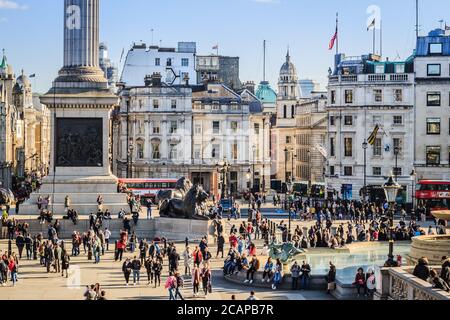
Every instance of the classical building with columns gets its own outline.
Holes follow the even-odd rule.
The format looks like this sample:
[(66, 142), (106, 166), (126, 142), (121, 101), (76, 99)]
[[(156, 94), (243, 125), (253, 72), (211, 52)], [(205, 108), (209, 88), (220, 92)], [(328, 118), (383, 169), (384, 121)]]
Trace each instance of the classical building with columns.
[(158, 72), (141, 80), (143, 85), (130, 87), (121, 84), (119, 88), (120, 107), (115, 114), (114, 121), (114, 145), (113, 162), (115, 171), (119, 177), (138, 178), (179, 178), (188, 174), (191, 163), (192, 111), (192, 87), (179, 85), (171, 86), (163, 82)]

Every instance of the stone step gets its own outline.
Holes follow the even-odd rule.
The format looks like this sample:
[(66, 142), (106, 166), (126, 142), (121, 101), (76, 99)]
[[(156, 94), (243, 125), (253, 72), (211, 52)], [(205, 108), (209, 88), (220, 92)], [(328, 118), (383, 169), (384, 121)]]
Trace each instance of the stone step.
[[(94, 201), (94, 204), (75, 204), (71, 205), (71, 209), (73, 209), (77, 211), (79, 215), (88, 215), (91, 213), (96, 213), (98, 209), (97, 205)], [(113, 216), (117, 216), (121, 209), (124, 209), (127, 213), (129, 210), (129, 206), (124, 202), (122, 203), (108, 203), (103, 205), (103, 210), (108, 209)], [(20, 215), (34, 215), (38, 216), (40, 213), (38, 209), (36, 204), (31, 204), (28, 203), (20, 205), (19, 210)], [(55, 214), (64, 214), (64, 203), (56, 203), (52, 205), (47, 208)]]
[[(96, 203), (98, 197), (100, 194), (103, 198), (105, 204), (110, 203), (115, 203), (122, 202), (126, 203), (126, 194), (116, 193), (106, 193), (102, 194), (92, 193), (73, 193), (69, 194), (61, 193), (48, 194), (42, 193), (32, 193), (30, 199), (26, 202), (32, 204), (37, 202), (38, 197), (41, 196), (44, 198), (50, 195), (52, 196), (52, 201), (55, 203), (64, 204), (66, 196), (69, 195), (72, 204)], [(120, 199), (120, 201), (117, 200)]]

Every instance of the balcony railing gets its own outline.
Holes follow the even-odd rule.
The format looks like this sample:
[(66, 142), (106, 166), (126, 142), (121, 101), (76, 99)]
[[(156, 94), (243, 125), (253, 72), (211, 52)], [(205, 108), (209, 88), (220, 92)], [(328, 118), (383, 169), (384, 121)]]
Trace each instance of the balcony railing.
[[(444, 291), (438, 289), (434, 289), (431, 284), (415, 277), (412, 275), (413, 267), (405, 267), (401, 268), (381, 268), (381, 292), (379, 289), (374, 297), (379, 300), (446, 300), (450, 300), (450, 294)], [(439, 270), (441, 267), (435, 267), (434, 270)]]
[(372, 83), (377, 82), (409, 82), (410, 78), (408, 74), (360, 74), (358, 75), (335, 75), (329, 76), (329, 83), (347, 83), (368, 82)]

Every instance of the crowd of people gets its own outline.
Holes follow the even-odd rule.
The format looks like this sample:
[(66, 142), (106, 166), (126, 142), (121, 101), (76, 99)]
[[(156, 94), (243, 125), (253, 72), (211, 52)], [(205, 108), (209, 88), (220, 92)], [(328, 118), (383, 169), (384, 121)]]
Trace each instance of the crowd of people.
[(429, 266), (428, 258), (424, 257), (419, 259), (417, 264), (414, 269), (413, 275), (422, 280), (431, 283), (433, 287), (450, 293), (450, 257), (444, 255), (441, 260), (442, 260), (442, 264), (441, 268), (440, 273), (434, 269)]

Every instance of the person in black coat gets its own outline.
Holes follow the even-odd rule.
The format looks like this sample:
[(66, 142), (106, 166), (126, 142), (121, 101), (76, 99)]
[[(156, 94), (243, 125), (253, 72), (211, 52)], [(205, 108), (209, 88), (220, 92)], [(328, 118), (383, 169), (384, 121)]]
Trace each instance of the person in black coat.
[(433, 285), (434, 288), (446, 291), (446, 292), (450, 292), (450, 287), (443, 279), (439, 277), (438, 273), (434, 270), (432, 269), (430, 272), (430, 281)]
[(219, 234), (217, 241), (217, 247), (218, 245), (216, 258), (218, 258), (220, 252), (222, 255), (222, 260), (224, 257), (224, 251), (225, 239), (223, 235), (224, 234)]
[(27, 259), (30, 260), (32, 259), (32, 250), (33, 240), (29, 234), (25, 237), (25, 243)]
[(20, 232), (16, 239), (16, 245), (18, 249), (19, 255), (19, 259), (22, 259), (22, 255), (25, 244), (25, 239), (24, 237)]
[(427, 258), (423, 257), (418, 260), (418, 264), (416, 266), (413, 273), (414, 276), (419, 278), (423, 280), (423, 281), (427, 281), (430, 276), (430, 271), (429, 264)]
[(442, 259), (442, 264), (440, 277), (450, 286), (450, 258), (447, 256), (443, 256)]

